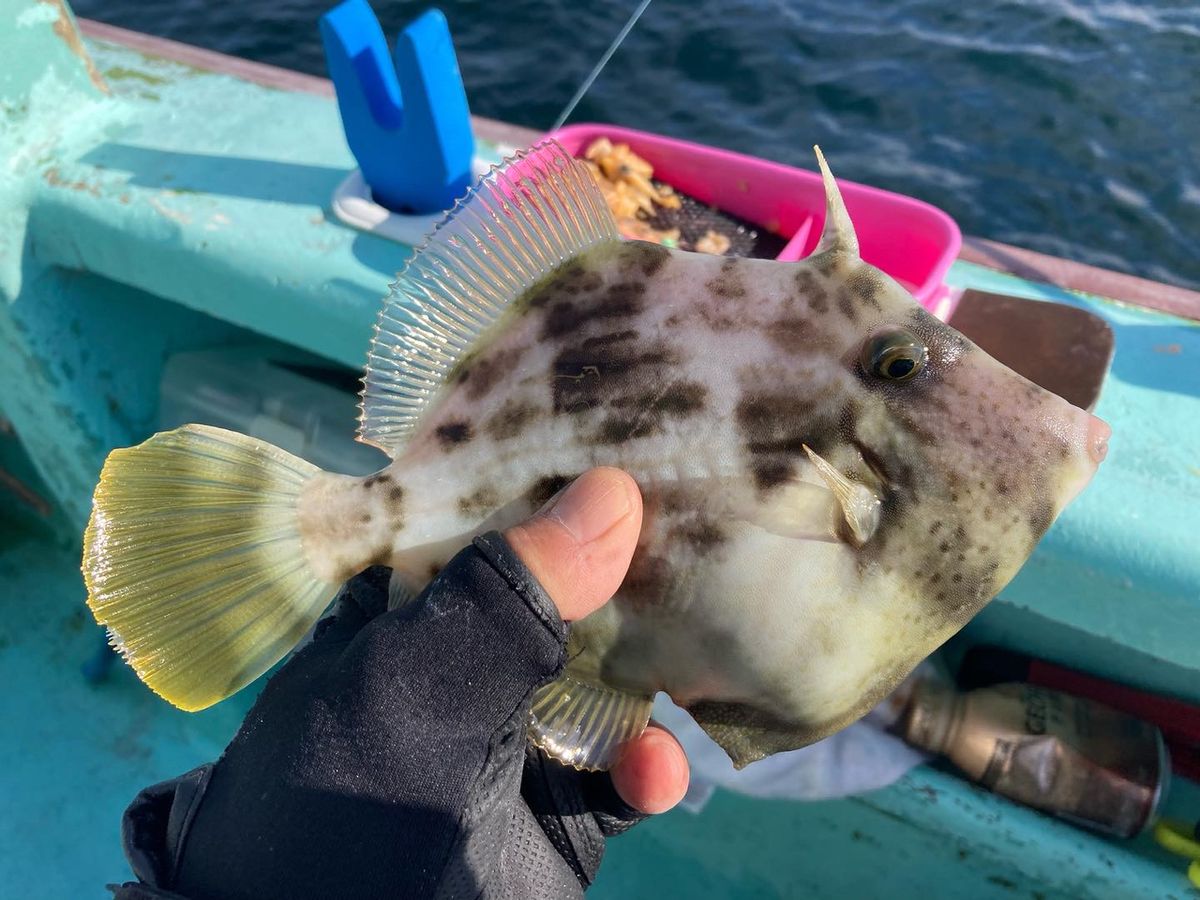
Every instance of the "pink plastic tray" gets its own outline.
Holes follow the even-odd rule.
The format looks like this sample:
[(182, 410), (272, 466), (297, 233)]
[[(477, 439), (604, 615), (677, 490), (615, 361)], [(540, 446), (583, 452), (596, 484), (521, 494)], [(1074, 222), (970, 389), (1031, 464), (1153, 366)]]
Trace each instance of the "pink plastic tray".
[[(565, 127), (551, 134), (570, 154), (581, 155), (592, 141), (600, 137), (627, 144), (655, 168), (655, 177), (692, 197), (756, 224), (789, 240), (777, 258), (787, 261), (801, 260), (812, 252), (819, 239), (825, 219), (824, 189), (818, 173), (716, 148), (611, 125), (579, 124)], [(961, 247), (961, 234), (955, 222), (943, 211), (910, 197), (839, 179), (842, 194), (856, 229), (863, 258), (883, 270), (907, 287), (922, 305), (943, 319), (953, 310), (952, 295), (942, 280)], [(831, 163), (836, 173), (836, 158)]]

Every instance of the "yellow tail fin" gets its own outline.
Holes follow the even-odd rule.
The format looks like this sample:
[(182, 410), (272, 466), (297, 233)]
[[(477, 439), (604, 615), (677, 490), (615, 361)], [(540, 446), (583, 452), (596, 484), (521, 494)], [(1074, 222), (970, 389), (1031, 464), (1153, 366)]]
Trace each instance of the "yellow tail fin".
[(175, 705), (191, 712), (208, 707), (250, 683), (291, 650), (318, 619), (337, 589), (313, 576), (301, 544), (296, 507), (302, 486), (320, 469), (263, 441), (214, 427), (190, 425), (154, 436), (137, 447), (112, 451), (107, 459), (94, 495), (92, 515), (84, 537), (83, 572), (88, 591), (88, 604), (99, 623), (108, 627), (111, 641), (149, 687)]

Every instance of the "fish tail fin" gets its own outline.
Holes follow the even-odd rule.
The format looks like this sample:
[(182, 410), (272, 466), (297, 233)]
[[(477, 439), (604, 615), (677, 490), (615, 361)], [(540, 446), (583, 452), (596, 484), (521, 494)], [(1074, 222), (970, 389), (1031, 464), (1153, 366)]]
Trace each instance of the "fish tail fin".
[(297, 508), (302, 487), (320, 469), (265, 442), (219, 428), (189, 425), (156, 435), (136, 447), (115, 450), (107, 457), (93, 500), (93, 510), (85, 535), (82, 567), (90, 607), (97, 621), (108, 628), (111, 642), (149, 687), (174, 705), (189, 711), (204, 709), (249, 684), (292, 649), (311, 628), (334, 595), (337, 585), (320, 581), (303, 549)]

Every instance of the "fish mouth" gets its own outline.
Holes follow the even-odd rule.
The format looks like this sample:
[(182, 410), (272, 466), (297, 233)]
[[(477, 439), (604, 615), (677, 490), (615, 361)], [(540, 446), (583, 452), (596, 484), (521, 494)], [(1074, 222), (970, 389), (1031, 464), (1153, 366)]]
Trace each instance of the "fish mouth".
[(1069, 505), (1092, 480), (1108, 453), (1108, 443), (1111, 436), (1111, 427), (1103, 420), (1080, 409), (1077, 429), (1075, 463), (1069, 470), (1066, 478), (1060, 510)]
[(1107, 455), (1108, 449), (1108, 441), (1111, 436), (1111, 427), (1103, 420), (1091, 414), (1087, 432), (1086, 445), (1089, 455), (1096, 466), (1103, 462)]

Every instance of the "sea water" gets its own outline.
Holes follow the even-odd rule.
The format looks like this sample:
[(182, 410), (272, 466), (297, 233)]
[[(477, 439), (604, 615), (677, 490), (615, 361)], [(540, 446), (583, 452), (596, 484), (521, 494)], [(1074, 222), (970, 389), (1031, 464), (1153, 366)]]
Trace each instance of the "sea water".
[[(964, 232), (1167, 282), (1200, 288), (1200, 7), (1186, 0), (1043, 0), (1039, 2), (906, 0), (655, 0), (572, 117), (572, 121), (610, 121), (812, 167), (811, 144), (820, 142), (838, 175), (925, 199), (955, 216)], [(550, 125), (636, 5), (635, 0), (593, 3), (510, 0), (500, 3), (439, 0), (451, 24), (472, 109), (479, 114), (542, 129)], [(75, 0), (77, 14), (305, 72), (325, 74), (316, 20), (332, 0)], [(389, 37), (430, 4), (373, 0)]]

